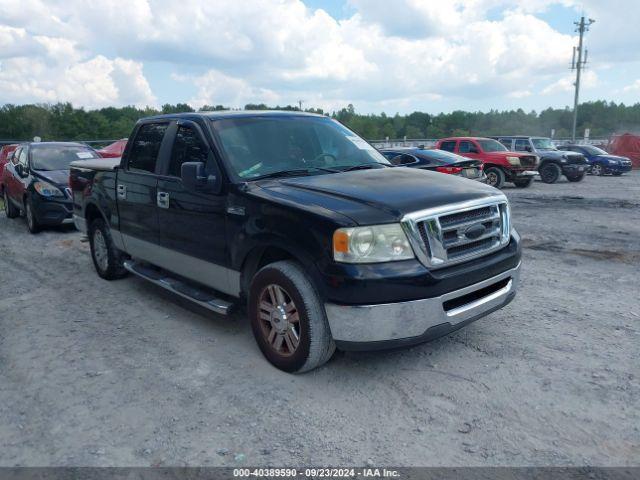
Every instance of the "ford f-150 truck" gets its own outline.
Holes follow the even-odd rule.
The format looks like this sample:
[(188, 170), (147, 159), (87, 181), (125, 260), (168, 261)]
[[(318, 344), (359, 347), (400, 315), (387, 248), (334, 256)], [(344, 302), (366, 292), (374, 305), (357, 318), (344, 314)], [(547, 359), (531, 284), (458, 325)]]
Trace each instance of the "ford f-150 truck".
[(508, 304), (515, 296), (519, 275), (521, 251), (519, 236), (512, 226), (507, 198), (496, 188), (441, 173), (394, 167), (368, 143), (338, 122), (324, 116), (292, 112), (235, 112), (169, 114), (139, 120), (120, 159), (74, 162), (70, 176), (76, 226), (88, 234), (94, 266), (101, 277), (111, 280), (130, 272), (220, 314), (227, 314), (236, 306), (246, 305), (255, 338), (265, 357), (277, 367), (288, 372), (305, 372), (326, 362), (337, 348), (348, 350), (377, 349), (410, 345), (441, 337)]

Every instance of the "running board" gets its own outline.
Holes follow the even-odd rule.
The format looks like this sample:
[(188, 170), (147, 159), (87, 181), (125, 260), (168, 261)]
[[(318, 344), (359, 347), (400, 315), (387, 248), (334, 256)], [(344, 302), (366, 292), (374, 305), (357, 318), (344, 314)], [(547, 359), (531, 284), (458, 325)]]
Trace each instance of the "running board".
[(228, 315), (233, 307), (233, 303), (215, 297), (212, 293), (200, 288), (195, 287), (175, 278), (169, 276), (164, 272), (142, 265), (130, 260), (126, 260), (123, 265), (126, 270), (140, 277), (193, 302), (198, 305), (219, 314)]

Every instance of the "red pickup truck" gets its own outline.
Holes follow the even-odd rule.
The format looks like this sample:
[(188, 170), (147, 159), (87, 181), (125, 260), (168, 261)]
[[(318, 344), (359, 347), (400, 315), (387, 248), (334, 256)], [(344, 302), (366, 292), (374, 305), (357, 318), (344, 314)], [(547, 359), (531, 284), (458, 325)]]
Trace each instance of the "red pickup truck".
[(531, 185), (534, 177), (537, 173), (538, 157), (532, 154), (508, 151), (501, 143), (493, 139), (478, 137), (450, 137), (439, 140), (435, 148), (455, 153), (470, 158), (479, 160), (483, 162), (488, 184), (500, 189), (506, 181), (513, 182), (517, 188), (525, 188)]

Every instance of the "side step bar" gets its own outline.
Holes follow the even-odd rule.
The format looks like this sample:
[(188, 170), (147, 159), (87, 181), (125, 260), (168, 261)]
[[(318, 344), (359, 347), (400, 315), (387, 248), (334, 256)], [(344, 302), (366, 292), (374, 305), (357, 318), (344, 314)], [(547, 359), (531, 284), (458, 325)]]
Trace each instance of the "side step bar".
[(126, 270), (140, 277), (193, 302), (198, 305), (219, 314), (228, 315), (233, 307), (233, 303), (217, 298), (211, 292), (195, 287), (177, 279), (169, 276), (163, 272), (137, 263), (131, 260), (126, 260), (123, 265)]

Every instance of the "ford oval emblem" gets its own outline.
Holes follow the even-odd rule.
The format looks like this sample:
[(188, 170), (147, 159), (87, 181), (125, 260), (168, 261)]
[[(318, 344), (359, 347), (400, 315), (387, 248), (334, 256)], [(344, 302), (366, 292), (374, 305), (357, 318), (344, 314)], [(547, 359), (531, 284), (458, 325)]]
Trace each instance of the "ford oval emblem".
[(464, 232), (464, 234), (468, 239), (473, 240), (478, 238), (484, 234), (486, 230), (486, 228), (481, 224), (476, 224), (467, 228)]

